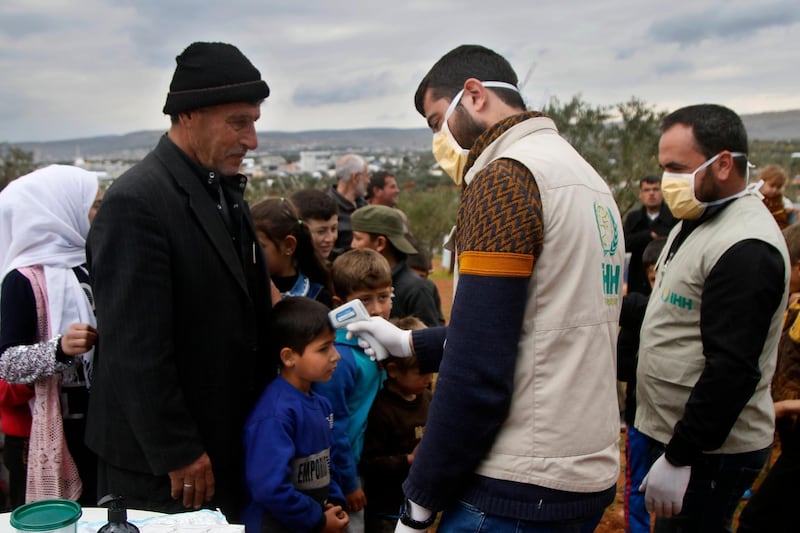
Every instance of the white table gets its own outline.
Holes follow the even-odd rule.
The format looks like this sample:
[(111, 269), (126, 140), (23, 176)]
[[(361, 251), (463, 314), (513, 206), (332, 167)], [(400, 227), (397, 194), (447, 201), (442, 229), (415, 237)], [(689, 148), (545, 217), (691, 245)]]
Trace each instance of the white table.
[[(78, 523), (87, 522), (107, 521), (108, 512), (108, 508), (100, 508), (84, 507), (82, 510), (82, 515)], [(128, 519), (143, 519), (162, 515), (162, 513), (130, 509), (127, 512)], [(0, 513), (0, 532), (14, 532), (10, 525), (11, 512), (7, 513)]]

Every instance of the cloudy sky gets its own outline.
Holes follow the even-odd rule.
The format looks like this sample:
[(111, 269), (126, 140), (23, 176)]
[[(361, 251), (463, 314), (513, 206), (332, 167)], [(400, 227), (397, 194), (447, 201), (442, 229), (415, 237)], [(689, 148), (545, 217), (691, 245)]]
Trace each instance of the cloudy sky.
[(796, 52), (800, 31), (800, 9), (796, 0), (673, 0), (667, 3), (638, 0), (242, 0), (4, 0), (0, 4), (0, 142), (52, 140), (167, 128), (169, 119), (160, 113), (175, 64), (174, 59), (193, 40), (224, 41), (236, 44), (260, 70), (273, 92), (263, 107), (258, 131), (289, 131), (375, 127), (425, 127), (413, 106), (413, 94), (420, 79), (440, 56), (457, 45), (471, 43), (486, 45), (507, 57), (525, 83), (522, 91), (530, 107), (539, 107), (552, 96), (564, 101), (577, 94), (592, 105), (613, 105), (636, 96), (656, 108), (668, 110), (698, 101), (721, 103), (743, 113), (800, 108), (800, 58)]

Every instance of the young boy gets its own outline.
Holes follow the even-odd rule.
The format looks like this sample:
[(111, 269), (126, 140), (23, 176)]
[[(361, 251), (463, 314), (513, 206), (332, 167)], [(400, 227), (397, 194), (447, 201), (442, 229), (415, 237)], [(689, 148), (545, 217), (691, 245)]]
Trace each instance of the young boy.
[(351, 216), (353, 235), (351, 248), (369, 248), (377, 251), (387, 259), (392, 271), (392, 282), (395, 294), (391, 317), (415, 316), (429, 326), (441, 326), (445, 323), (442, 311), (435, 301), (432, 290), (428, 283), (415, 274), (407, 265), (407, 256), (419, 253), (417, 249), (410, 241), (407, 221), (402, 211), (381, 205), (368, 205), (356, 209)]
[[(351, 523), (348, 532), (363, 532), (363, 510), (367, 502), (358, 473), (358, 466), (361, 456), (369, 411), (381, 385), (383, 376), (379, 366), (359, 346), (356, 337), (348, 341), (346, 329), (337, 330), (335, 345), (341, 357), (338, 369), (330, 382), (313, 384), (313, 390), (323, 395), (330, 401), (334, 415), (333, 432), (336, 452), (332, 457), (334, 466), (341, 479), (341, 486), (346, 498)], [(371, 315), (388, 319), (391, 311), (393, 290), (391, 270), (387, 261), (380, 253), (370, 249), (354, 249), (343, 254), (334, 261), (332, 271), (334, 290), (334, 307), (359, 298)]]
[[(370, 411), (362, 455), (361, 470), (369, 503), (366, 508), (366, 530), (372, 533), (394, 533), (404, 499), (402, 484), (407, 476), (418, 445), (422, 437), (432, 396), (430, 389), (433, 373), (421, 373), (416, 359), (413, 355), (409, 358), (389, 357), (383, 362), (387, 377), (383, 388), (378, 394)], [(425, 329), (425, 324), (414, 316), (391, 320), (401, 329), (412, 330)]]
[[(634, 428), (636, 409), (636, 378), (639, 344), (639, 335), (649, 297), (640, 292), (632, 292), (624, 296), (620, 318), (620, 329), (617, 348), (618, 368), (618, 380), (626, 383), (625, 413), (626, 433), (625, 447), (626, 457), (625, 465), (624, 514), (626, 533), (650, 533), (650, 516), (646, 509), (643, 492), (639, 492), (639, 488), (650, 467), (648, 451), (647, 437)], [(642, 252), (642, 265), (651, 289), (655, 281), (655, 267), (667, 238), (661, 237), (650, 242)]]
[(338, 254), (333, 250), (338, 234), (338, 209), (335, 201), (330, 195), (323, 191), (315, 189), (303, 189), (296, 192), (291, 196), (291, 200), (300, 212), (301, 217), (311, 233), (314, 245), (326, 261), (332, 262)]
[(788, 180), (788, 174), (780, 165), (771, 164), (764, 167), (759, 174), (759, 178), (762, 183), (759, 192), (763, 198), (762, 200), (773, 216), (781, 229), (785, 228), (796, 220), (796, 214), (794, 210), (792, 202), (784, 196), (785, 187)]
[(319, 302), (303, 297), (288, 297), (278, 302), (272, 310), (268, 330), (272, 357), (280, 358), (280, 374), (266, 389), (249, 416), (244, 429), (245, 463), (245, 478), (250, 501), (243, 514), (248, 533), (271, 532), (318, 532), (331, 533), (344, 531), (350, 521), (342, 506), (345, 500), (331, 463), (333, 414), (329, 401), (311, 390), (312, 383), (330, 380), (340, 358), (333, 344), (335, 333), (328, 319), (328, 308)]

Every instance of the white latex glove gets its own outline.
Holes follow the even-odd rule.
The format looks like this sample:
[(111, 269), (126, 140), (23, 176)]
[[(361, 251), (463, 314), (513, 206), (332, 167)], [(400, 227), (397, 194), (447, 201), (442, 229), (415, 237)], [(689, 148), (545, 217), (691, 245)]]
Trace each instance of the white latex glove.
[[(352, 340), (352, 335), (364, 332), (371, 334), (374, 338), (384, 346), (391, 355), (398, 357), (408, 357), (412, 355), (411, 342), (411, 330), (402, 330), (390, 322), (380, 317), (370, 317), (370, 320), (363, 320), (346, 325), (348, 331), (347, 338)], [(367, 355), (374, 356), (374, 353), (363, 338), (359, 338), (359, 344)]]
[(659, 517), (669, 518), (681, 513), (683, 501), (690, 479), (691, 471), (691, 466), (675, 466), (668, 462), (663, 453), (652, 466), (643, 481), (639, 489), (640, 492), (645, 492), (645, 500), (647, 511), (655, 513)]
[[(422, 522), (430, 518), (434, 511), (432, 511), (413, 502), (413, 501), (407, 500), (410, 507), (409, 514), (413, 520)], [(412, 529), (411, 527), (404, 525), (399, 519), (395, 529), (395, 533), (425, 533), (428, 529)]]

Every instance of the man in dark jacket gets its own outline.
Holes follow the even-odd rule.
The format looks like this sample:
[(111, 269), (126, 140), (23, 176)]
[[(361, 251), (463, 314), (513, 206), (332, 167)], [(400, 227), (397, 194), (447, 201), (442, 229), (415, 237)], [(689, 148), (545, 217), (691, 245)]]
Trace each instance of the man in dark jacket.
[(244, 500), (242, 481), (243, 464), (242, 425), (253, 404), (272, 373), (266, 357), (266, 315), (271, 306), (267, 268), (243, 194), (248, 179), (238, 171), (246, 152), (257, 147), (255, 124), (269, 90), (259, 72), (235, 46), (223, 43), (193, 43), (180, 54), (163, 111), (171, 117), (171, 127), (154, 150), (110, 186), (87, 242), (101, 342), (97, 346), (85, 441), (99, 456), (98, 493), (124, 495), (128, 507), (165, 512), (180, 512), (187, 508), (220, 507), (230, 521), (236, 521)]
[(647, 295), (652, 291), (645, 271), (642, 265), (642, 255), (646, 246), (654, 239), (667, 236), (671, 228), (677, 223), (663, 199), (661, 189), (661, 176), (648, 175), (640, 180), (640, 187), (639, 196), (643, 207), (628, 214), (624, 223), (624, 233), (626, 249), (631, 253), (628, 275), (628, 293), (637, 292)]
[(435, 299), (434, 288), (409, 268), (406, 262), (407, 255), (416, 254), (417, 250), (410, 242), (404, 213), (397, 209), (380, 205), (369, 205), (357, 209), (352, 216), (353, 237), (352, 248), (369, 248), (380, 252), (387, 260), (391, 266), (394, 298), (392, 304), (391, 317), (415, 316), (428, 326), (444, 326), (444, 318), (441, 310)]

